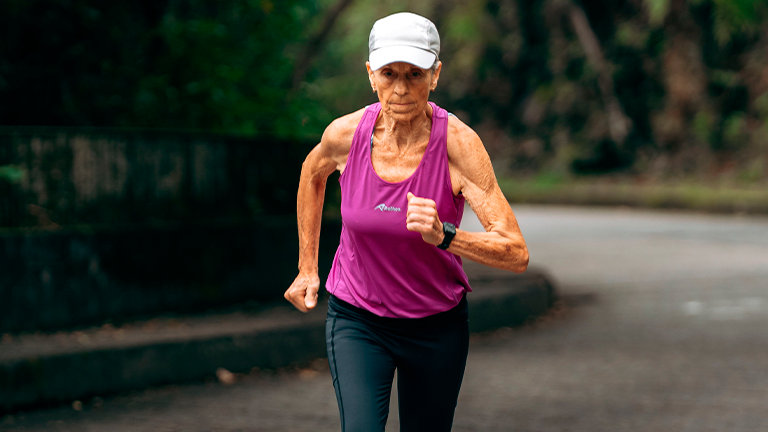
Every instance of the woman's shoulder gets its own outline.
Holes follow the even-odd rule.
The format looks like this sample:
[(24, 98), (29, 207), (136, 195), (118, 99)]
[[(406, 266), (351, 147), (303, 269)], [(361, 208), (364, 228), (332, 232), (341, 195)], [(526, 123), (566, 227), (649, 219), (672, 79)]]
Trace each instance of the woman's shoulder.
[[(481, 139), (473, 129), (454, 116), (450, 116), (448, 124), (447, 149), (449, 163), (453, 169), (452, 174), (456, 173), (460, 191), (468, 193), (475, 195), (473, 191), (481, 190), (487, 191), (492, 189), (495, 178), (491, 161)], [(478, 186), (470, 191), (464, 189), (469, 185)]]
[(333, 147), (344, 147), (348, 150), (351, 144), (356, 129), (366, 109), (367, 108), (363, 108), (356, 111), (333, 120), (325, 130), (322, 139), (323, 144)]
[(448, 119), (447, 142), (449, 157), (453, 154), (459, 154), (474, 149), (476, 150), (478, 146), (483, 148), (483, 144), (478, 135), (471, 127), (467, 125), (454, 115), (449, 115)]

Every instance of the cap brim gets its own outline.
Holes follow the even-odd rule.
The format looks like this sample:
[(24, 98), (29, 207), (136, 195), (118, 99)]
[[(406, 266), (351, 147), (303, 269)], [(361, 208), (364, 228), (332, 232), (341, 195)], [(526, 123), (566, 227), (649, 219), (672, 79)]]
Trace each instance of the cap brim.
[(428, 69), (432, 67), (436, 58), (436, 55), (428, 51), (408, 46), (390, 46), (383, 47), (374, 51), (369, 54), (369, 62), (372, 70), (376, 70), (388, 64), (396, 62), (407, 62), (423, 69)]

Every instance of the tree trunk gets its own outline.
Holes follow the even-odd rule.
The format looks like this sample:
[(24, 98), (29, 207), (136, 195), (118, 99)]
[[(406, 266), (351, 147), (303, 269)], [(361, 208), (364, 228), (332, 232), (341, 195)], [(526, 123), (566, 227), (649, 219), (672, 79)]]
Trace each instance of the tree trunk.
[(707, 84), (708, 80), (701, 50), (701, 31), (688, 9), (687, 0), (671, 0), (668, 13), (664, 23), (666, 42), (662, 58), (663, 81), (666, 89), (666, 100), (664, 110), (656, 116), (654, 132), (660, 143), (673, 147), (683, 144), (690, 139), (689, 122), (698, 112), (707, 109)]
[(608, 117), (608, 124), (610, 137), (621, 150), (632, 126), (632, 122), (626, 115), (614, 91), (614, 85), (609, 64), (605, 60), (599, 41), (591, 28), (585, 13), (581, 7), (569, 1), (567, 5), (567, 15), (580, 43), (585, 51), (588, 60), (598, 73), (598, 84)]

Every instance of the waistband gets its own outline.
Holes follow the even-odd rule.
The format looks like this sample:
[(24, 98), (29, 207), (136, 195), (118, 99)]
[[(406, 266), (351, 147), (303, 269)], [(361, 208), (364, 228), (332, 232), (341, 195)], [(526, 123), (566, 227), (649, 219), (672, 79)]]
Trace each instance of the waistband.
[(382, 317), (371, 312), (357, 307), (331, 294), (329, 298), (328, 306), (329, 312), (333, 312), (353, 319), (365, 321), (382, 326), (401, 329), (429, 328), (440, 327), (455, 324), (468, 323), (468, 304), (465, 291), (460, 301), (456, 306), (449, 310), (421, 318), (404, 318)]

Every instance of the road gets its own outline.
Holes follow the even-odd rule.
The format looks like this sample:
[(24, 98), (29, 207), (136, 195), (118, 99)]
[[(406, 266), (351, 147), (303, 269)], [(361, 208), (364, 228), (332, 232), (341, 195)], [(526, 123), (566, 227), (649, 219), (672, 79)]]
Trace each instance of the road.
[[(556, 282), (563, 301), (551, 314), (528, 326), (474, 336), (454, 424), (454, 431), (604, 431), (608, 432), (635, 431), (768, 431), (768, 218), (758, 218), (628, 210), (533, 206), (514, 206), (530, 250), (531, 266), (547, 271)], [(309, 369), (276, 373), (256, 373), (229, 387), (215, 382), (166, 387), (84, 403), (81, 412), (66, 406), (23, 413), (0, 420), (0, 429), (12, 431), (258, 431), (339, 431), (339, 417), (326, 363), (319, 362)], [(395, 400), (386, 431), (398, 431)], [(482, 228), (470, 213), (461, 228), (476, 230)]]

